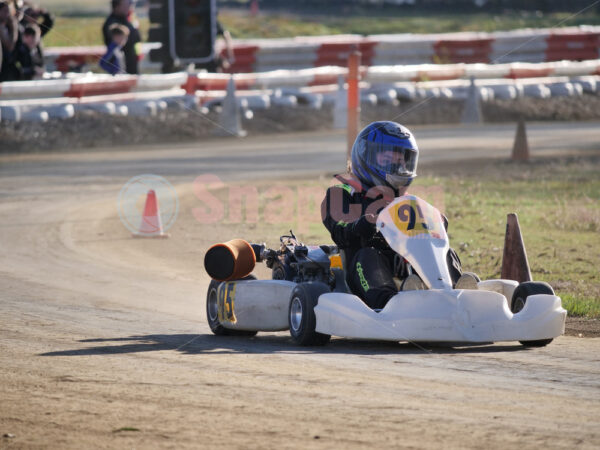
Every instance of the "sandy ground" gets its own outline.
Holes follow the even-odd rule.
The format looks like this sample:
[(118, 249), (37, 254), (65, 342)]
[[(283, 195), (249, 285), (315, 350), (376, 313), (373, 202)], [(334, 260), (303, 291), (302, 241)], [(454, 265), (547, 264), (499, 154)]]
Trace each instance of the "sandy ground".
[[(295, 173), (291, 160), (298, 163), (303, 152), (320, 159), (319, 172), (335, 170), (343, 144), (342, 134), (281, 135), (275, 143), (259, 139), (217, 141), (200, 146), (22, 157), (6, 156), (0, 158), (0, 231), (0, 448), (149, 448), (374, 448), (391, 447), (424, 448), (599, 448), (600, 437), (598, 413), (600, 405), (600, 339), (563, 336), (543, 349), (525, 349), (517, 343), (470, 347), (421, 347), (408, 344), (368, 343), (336, 338), (325, 348), (307, 349), (292, 346), (287, 333), (261, 334), (252, 339), (212, 337), (204, 317), (204, 296), (208, 281), (202, 269), (203, 252), (210, 243), (246, 233), (263, 239), (260, 226), (199, 224), (191, 212), (198, 204), (190, 181), (202, 171), (219, 174), (224, 180), (261, 180), (274, 171), (281, 177)], [(181, 203), (179, 217), (168, 240), (133, 240), (116, 215), (115, 198), (127, 178), (157, 168), (176, 186)], [(242, 174), (232, 170), (224, 161), (240, 157), (249, 169)], [(580, 151), (589, 151), (594, 141), (582, 139)], [(571, 129), (568, 125), (553, 125), (557, 133)], [(465, 151), (476, 146), (455, 142)], [(312, 147), (327, 144), (331, 153)], [(543, 138), (553, 141), (548, 131)]]

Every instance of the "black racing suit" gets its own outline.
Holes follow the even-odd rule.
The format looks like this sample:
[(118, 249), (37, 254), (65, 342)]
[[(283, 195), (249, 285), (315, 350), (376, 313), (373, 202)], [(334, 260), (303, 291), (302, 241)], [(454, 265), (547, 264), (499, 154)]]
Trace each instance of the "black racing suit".
[[(398, 290), (393, 278), (405, 279), (408, 274), (406, 262), (391, 249), (380, 233), (376, 233), (374, 222), (376, 215), (390, 203), (383, 198), (381, 191), (367, 190), (355, 179), (338, 177), (343, 184), (330, 187), (321, 206), (323, 223), (330, 233), (333, 241), (345, 254), (346, 281), (352, 292), (359, 297), (372, 309), (382, 309)], [(455, 284), (462, 272), (460, 261), (454, 251), (450, 249), (447, 259), (451, 277)], [(392, 198), (399, 194), (395, 191)]]

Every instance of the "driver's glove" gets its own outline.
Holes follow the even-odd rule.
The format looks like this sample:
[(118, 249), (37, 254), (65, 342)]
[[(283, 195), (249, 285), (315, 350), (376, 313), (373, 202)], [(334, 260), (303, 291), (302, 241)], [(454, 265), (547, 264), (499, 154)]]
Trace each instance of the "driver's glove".
[(371, 239), (375, 235), (376, 231), (376, 220), (377, 216), (373, 214), (367, 214), (360, 217), (357, 221), (353, 223), (353, 231), (360, 236), (365, 239)]

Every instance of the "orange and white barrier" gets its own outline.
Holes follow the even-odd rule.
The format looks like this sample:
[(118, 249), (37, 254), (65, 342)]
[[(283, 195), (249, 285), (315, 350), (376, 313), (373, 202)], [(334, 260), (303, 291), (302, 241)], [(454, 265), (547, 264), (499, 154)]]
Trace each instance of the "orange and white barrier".
[[(99, 69), (99, 62), (106, 51), (106, 46), (89, 46), (87, 47), (47, 47), (44, 51), (46, 70), (50, 72), (56, 71), (65, 72), (85, 72), (92, 69)], [(140, 69), (144, 72), (153, 65), (146, 57), (152, 48), (160, 48), (161, 44), (157, 43), (141, 43)]]
[(394, 65), (469, 63), (551, 62), (549, 61), (596, 59), (600, 58), (600, 27), (583, 26), (558, 29), (531, 29), (489, 33), (471, 32), (436, 34), (410, 34), (362, 36), (356, 35), (346, 35), (236, 41), (234, 49), (236, 60), (229, 71), (235, 73), (261, 72), (279, 69), (298, 69), (333, 65), (344, 67), (350, 52), (356, 49), (362, 52), (362, 62), (363, 66)]
[[(479, 32), (469, 32), (433, 34), (362, 35), (341, 35), (268, 39), (236, 40), (233, 49), (235, 60), (230, 69), (232, 73), (268, 72), (279, 69), (294, 70), (326, 66), (346, 67), (348, 55), (354, 50), (361, 50), (363, 66), (468, 63), (486, 63), (490, 64), (518, 62), (535, 63), (568, 60), (600, 59), (600, 27), (596, 26), (575, 27), (548, 29), (527, 29), (487, 33)], [(90, 47), (55, 47), (46, 49), (46, 63), (48, 71), (85, 71), (95, 67), (106, 49), (102, 46)], [(150, 49), (160, 47), (159, 43), (144, 43), (142, 47), (141, 67), (143, 72), (158, 69), (160, 65), (150, 63), (145, 57)]]
[[(183, 90), (190, 95), (200, 92), (225, 91), (229, 80), (233, 79), (236, 90), (261, 90), (291, 87), (298, 88), (336, 85), (340, 76), (347, 79), (348, 71), (347, 67), (326, 66), (309, 69), (291, 70), (280, 70), (268, 72), (240, 74), (188, 73), (113, 76), (102, 74), (73, 75), (66, 79), (11, 82), (0, 83), (0, 101), (26, 98), (33, 99), (66, 97), (80, 99), (103, 95), (126, 94), (175, 90)], [(600, 59), (581, 61), (566, 61), (539, 63), (477, 64), (430, 64), (406, 66), (360, 66), (360, 79), (372, 85), (408, 82), (436, 81), (474, 78), (478, 80), (487, 79), (514, 79), (559, 76), (571, 77), (600, 75)]]
[(65, 97), (80, 98), (101, 95), (122, 94), (129, 93), (159, 91), (173, 89), (180, 89), (187, 82), (188, 74), (184, 73), (153, 75), (123, 75), (113, 76), (105, 74), (88, 74), (59, 79), (8, 82), (0, 83), (0, 100), (27, 98), (48, 98)]

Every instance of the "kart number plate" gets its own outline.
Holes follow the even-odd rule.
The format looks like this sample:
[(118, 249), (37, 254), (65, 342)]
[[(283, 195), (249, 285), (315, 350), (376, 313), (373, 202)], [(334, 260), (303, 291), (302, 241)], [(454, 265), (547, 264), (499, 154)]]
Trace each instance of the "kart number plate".
[(218, 292), (218, 318), (220, 322), (224, 322), (235, 323), (237, 322), (234, 311), (235, 296), (236, 290), (236, 282), (226, 282)]
[(417, 198), (408, 198), (393, 205), (390, 214), (394, 224), (402, 233), (410, 237), (425, 234), (437, 239), (442, 239), (444, 234), (443, 229), (443, 223), (439, 211), (427, 203)]

